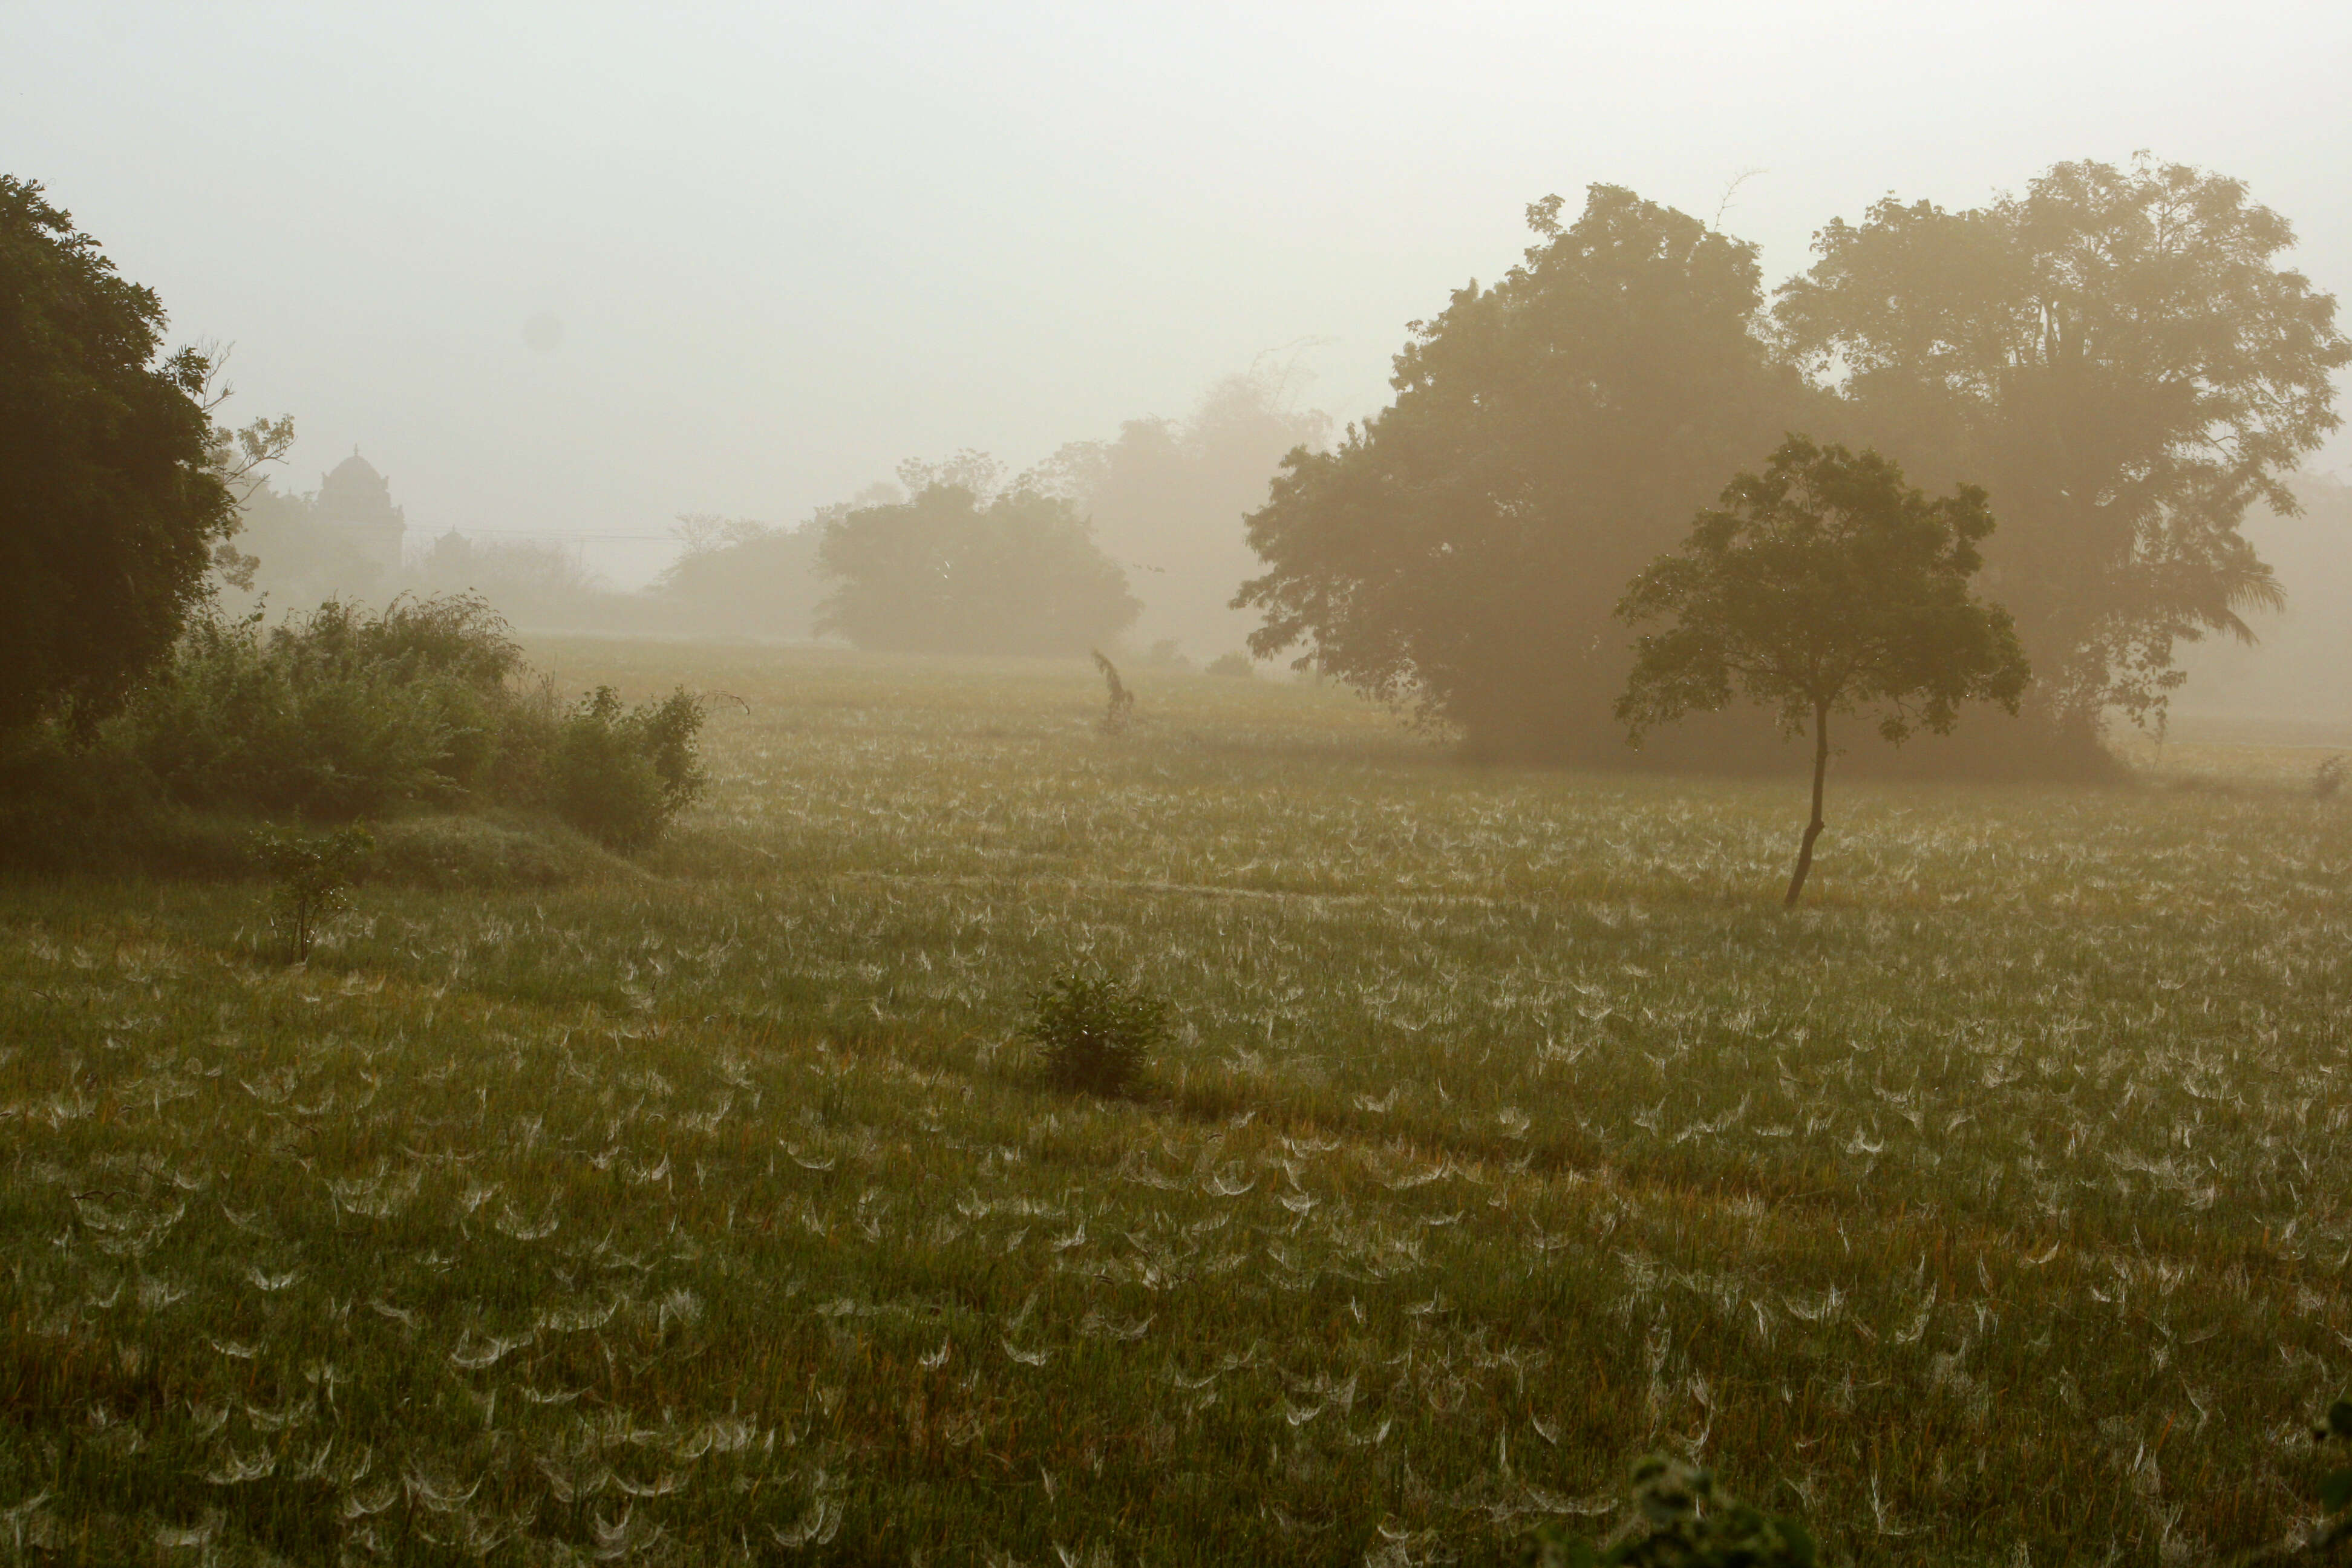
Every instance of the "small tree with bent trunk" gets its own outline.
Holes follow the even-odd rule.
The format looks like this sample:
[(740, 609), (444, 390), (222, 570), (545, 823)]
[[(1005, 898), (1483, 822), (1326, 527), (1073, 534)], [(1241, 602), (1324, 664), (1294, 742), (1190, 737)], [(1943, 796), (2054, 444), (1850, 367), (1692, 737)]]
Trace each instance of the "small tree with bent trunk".
[(2030, 672), (2007, 612), (1972, 595), (1969, 581), (1981, 564), (1977, 545), (1994, 527), (1982, 489), (1961, 484), (1951, 497), (1928, 500), (1884, 457), (1790, 436), (1759, 474), (1741, 474), (1724, 490), (1720, 508), (1700, 513), (1683, 548), (1654, 562), (1631, 584), (1616, 613), (1633, 625), (1672, 617), (1671, 627), (1638, 637), (1636, 664), (1615, 710), (1636, 744), (1647, 728), (1727, 706), (1735, 693), (1776, 709), (1791, 735), (1811, 729), (1814, 742), (1811, 808), (1785, 902), (1799, 900), (1822, 829), (1832, 714), (1877, 710), (1881, 735), (1897, 744), (1918, 728), (1948, 733), (1965, 701), (1994, 700), (2014, 714)]

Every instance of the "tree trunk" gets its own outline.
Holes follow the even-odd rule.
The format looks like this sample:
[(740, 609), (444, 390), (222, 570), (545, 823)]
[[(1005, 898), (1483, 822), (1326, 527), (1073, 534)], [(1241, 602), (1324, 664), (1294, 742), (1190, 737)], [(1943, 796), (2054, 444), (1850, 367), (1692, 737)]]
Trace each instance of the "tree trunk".
[(1830, 752), (1827, 725), (1829, 711), (1826, 703), (1817, 703), (1815, 714), (1815, 747), (1811, 816), (1802, 837), (1794, 872), (1784, 902), (1784, 908), (1793, 908), (1798, 902), (1811, 865), (1815, 843), (1824, 826), (1823, 802), (1826, 769)]

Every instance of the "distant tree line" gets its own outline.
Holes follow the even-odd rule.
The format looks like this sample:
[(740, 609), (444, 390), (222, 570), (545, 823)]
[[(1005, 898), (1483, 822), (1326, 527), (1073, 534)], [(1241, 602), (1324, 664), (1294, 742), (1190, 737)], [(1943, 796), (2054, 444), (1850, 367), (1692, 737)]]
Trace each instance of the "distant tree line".
[(992, 460), (969, 452), (940, 468), (909, 462), (899, 469), (908, 500), (860, 508), (827, 522), (816, 548), (815, 569), (833, 587), (817, 609), (817, 627), (861, 647), (905, 652), (1039, 655), (1076, 654), (1125, 630), (1139, 611), (1123, 570), (1105, 554), (1071, 500), (1024, 482), (1001, 483)]
[(610, 628), (617, 608), (624, 623), (650, 631), (654, 626), (583, 564), (571, 547), (551, 541), (471, 537), (452, 529), (437, 535), (395, 567), (375, 560), (342, 527), (321, 517), (317, 497), (261, 482), (240, 500), (234, 537), (215, 553), (217, 595), (224, 608), (236, 613), (267, 603), (277, 607), (311, 605), (334, 598), (381, 605), (402, 596), (480, 595), (511, 623), (541, 630)]
[[(1817, 235), (1814, 265), (1767, 298), (1754, 247), (1620, 188), (1596, 184), (1573, 223), (1556, 196), (1528, 209), (1535, 242), (1497, 284), (1465, 286), (1395, 356), (1392, 403), (1328, 447), (1324, 416), (1297, 408), (1279, 366), (1221, 381), (1186, 420), (1138, 420), (1011, 477), (981, 453), (920, 465), (792, 529), (703, 517), (681, 520), (684, 552), (653, 590), (614, 596), (559, 551), (448, 537), (376, 582), (300, 498), (252, 481), (291, 437), (284, 420), (229, 432), (215, 423), (217, 364), (196, 352), (163, 353), (163, 310), (25, 181), (0, 183), (0, 439), (16, 479), (0, 489), (0, 725), (94, 723), (119, 704), (208, 599), (478, 591), (522, 625), (843, 637), (864, 647), (1073, 656), (1123, 634), (1208, 656), (1240, 636), (1465, 735), (1475, 753), (1604, 761), (1624, 757), (1614, 709), (1633, 668), (1635, 632), (1613, 615), (1627, 584), (1792, 433), (1879, 455), (1927, 487), (1980, 486), (1990, 520), (1979, 586), (2007, 612), (2034, 676), (2014, 721), (1979, 727), (1979, 747), (2038, 769), (2096, 763), (2104, 717), (2159, 718), (2183, 677), (2179, 648), (2280, 606), (2284, 589), (2242, 530), (2251, 508), (2296, 513), (2289, 476), (2336, 425), (2331, 374), (2352, 359), (2331, 299), (2282, 263), (2293, 231), (2232, 179), (2143, 156), (2128, 165), (2060, 163), (2015, 195), (1963, 213), (1891, 198)], [(1652, 741), (1651, 756), (1780, 757), (1770, 726), (1724, 715)]]
[(226, 606), (311, 604), (333, 595), (382, 605), (400, 594), (478, 593), (515, 624), (539, 630), (587, 629), (788, 639), (835, 637), (862, 647), (958, 653), (1081, 654), (1118, 637), (1162, 652), (1238, 658), (1255, 618), (1228, 603), (1254, 563), (1243, 523), (1287, 451), (1324, 439), (1328, 417), (1293, 406), (1296, 363), (1264, 364), (1215, 382), (1188, 417), (1130, 419), (1112, 439), (1072, 441), (1019, 475), (982, 452), (900, 464), (897, 475), (790, 526), (701, 512), (676, 519), (679, 553), (646, 591), (616, 592), (558, 543), (442, 535), (394, 570), (371, 561), (356, 541), (321, 516), (318, 498), (262, 484), (243, 499), (217, 584)]
[(1209, 658), (1240, 650), (1255, 621), (1229, 602), (1254, 563), (1243, 523), (1286, 453), (1324, 440), (1328, 416), (1294, 405), (1295, 364), (1264, 364), (1215, 382), (1189, 417), (1130, 419), (1113, 439), (1069, 442), (1034, 468), (1013, 476), (988, 454), (967, 450), (941, 461), (900, 464), (896, 483), (880, 483), (789, 530), (707, 516), (680, 519), (685, 549), (651, 594), (654, 614), (673, 625), (732, 635), (837, 636), (859, 647), (935, 652), (1079, 654), (1116, 637)]

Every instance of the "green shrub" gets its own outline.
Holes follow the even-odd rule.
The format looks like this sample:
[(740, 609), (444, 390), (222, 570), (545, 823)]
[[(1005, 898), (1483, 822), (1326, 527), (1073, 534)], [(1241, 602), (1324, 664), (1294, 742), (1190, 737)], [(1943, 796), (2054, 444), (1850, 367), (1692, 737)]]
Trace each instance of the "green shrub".
[(1768, 1516), (1718, 1490), (1711, 1472), (1654, 1455), (1640, 1462), (1633, 1472), (1634, 1500), (1640, 1518), (1633, 1532), (1602, 1548), (1554, 1524), (1539, 1525), (1525, 1541), (1520, 1560), (1525, 1568), (1812, 1568), (1815, 1546), (1805, 1528), (1793, 1518)]
[(627, 849), (651, 842), (678, 812), (698, 798), (705, 785), (693, 744), (705, 719), (699, 700), (682, 689), (660, 702), (626, 710), (613, 688), (600, 686), (572, 710), (558, 729), (548, 767), (547, 801), (568, 824), (611, 847)]
[(1057, 973), (1033, 995), (1026, 1036), (1040, 1047), (1047, 1079), (1058, 1088), (1110, 1096), (1124, 1091), (1141, 1069), (1147, 1051), (1165, 1035), (1168, 1018), (1167, 1004), (1136, 986), (1097, 973), (1073, 971)]
[(336, 820), (380, 814), (398, 805), (478, 798), (497, 784), (529, 715), (507, 685), (521, 658), (502, 620), (478, 597), (403, 601), (377, 613), (336, 599), (272, 629), (257, 614), (234, 620), (215, 614), (193, 623), (167, 668), (138, 695), (118, 724), (115, 737), (175, 802), (201, 809), (236, 809)]
[[(33, 863), (41, 845), (62, 838), (125, 843), (174, 812), (348, 822), (416, 807), (548, 809), (609, 847), (634, 848), (651, 841), (704, 787), (695, 746), (704, 717), (698, 701), (686, 691), (630, 710), (605, 687), (567, 710), (546, 679), (531, 679), (506, 625), (480, 597), (403, 598), (379, 612), (336, 599), (270, 628), (261, 616), (198, 617), (177, 646), (173, 661), (93, 742), (39, 733), (1, 738), (0, 858)], [(62, 863), (89, 865), (97, 856), (74, 851)]]
[[(649, 844), (705, 787), (696, 746), (705, 717), (699, 701), (685, 690), (631, 710), (607, 687), (566, 708), (546, 678), (531, 679), (504, 621), (478, 596), (399, 599), (380, 612), (337, 599), (270, 627), (261, 616), (200, 615), (186, 630), (167, 666), (95, 735), (39, 723), (0, 734), (0, 866), (44, 871), (141, 867), (241, 874), (251, 865), (251, 818), (342, 823), (426, 809), (549, 811), (611, 850)], [(583, 845), (552, 857), (525, 847), (526, 833), (459, 843), (445, 833), (439, 840), (403, 839), (401, 863), (423, 879), (551, 881), (574, 876)]]
[(363, 828), (347, 826), (329, 835), (302, 835), (267, 827), (254, 834), (255, 856), (274, 879), (270, 902), (274, 923), (286, 937), (295, 963), (306, 962), (323, 927), (349, 906), (350, 889), (375, 844)]
[(1234, 650), (1219, 656), (1208, 663), (1204, 672), (1210, 675), (1227, 678), (1249, 678), (1255, 675), (1255, 666), (1249, 656), (1242, 650)]

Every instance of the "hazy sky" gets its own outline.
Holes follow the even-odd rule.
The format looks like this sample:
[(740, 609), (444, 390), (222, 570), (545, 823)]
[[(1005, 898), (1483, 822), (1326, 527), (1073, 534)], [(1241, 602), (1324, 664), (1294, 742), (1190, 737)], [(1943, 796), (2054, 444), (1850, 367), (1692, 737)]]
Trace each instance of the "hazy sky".
[[(233, 341), (240, 411), (297, 416), (296, 488), (359, 444), (421, 527), (659, 537), (688, 510), (793, 521), (919, 456), (979, 446), (1016, 466), (1144, 413), (1181, 414), (1213, 377), (1310, 338), (1314, 403), (1346, 419), (1379, 407), (1403, 325), (1518, 258), (1529, 200), (1609, 181), (1706, 217), (1748, 168), (1724, 226), (1762, 244), (1771, 280), (1801, 268), (1811, 231), (1889, 191), (1970, 205), (2063, 158), (2126, 159), (2138, 147), (2238, 175), (2298, 226), (2301, 266), (2325, 289), (2352, 295), (2352, 5), (1578, 4), (714, 5), (0, 3), (0, 170), (37, 179), (170, 308), (178, 336)], [(634, 582), (667, 553), (654, 542), (592, 550), (591, 563)], [(2340, 437), (2318, 465), (2352, 463)]]

